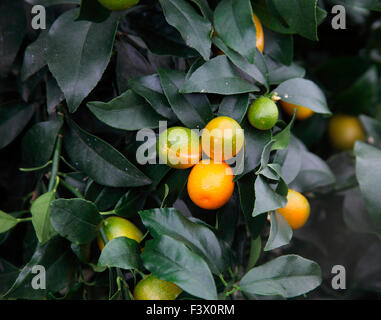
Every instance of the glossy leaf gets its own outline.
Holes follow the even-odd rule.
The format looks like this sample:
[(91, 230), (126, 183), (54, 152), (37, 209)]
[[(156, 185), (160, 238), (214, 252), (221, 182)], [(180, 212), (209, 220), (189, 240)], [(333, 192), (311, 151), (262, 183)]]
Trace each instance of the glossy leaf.
[(280, 84), (273, 92), (277, 92), (281, 99), (293, 104), (306, 107), (314, 111), (314, 112), (329, 115), (331, 114), (330, 110), (328, 109), (326, 97), (320, 88), (316, 84), (309, 80), (299, 78), (295, 78), (286, 81)]
[(164, 209), (157, 209), (147, 210), (139, 212), (143, 223), (150, 232), (155, 238), (161, 235), (166, 235), (183, 242), (189, 246), (207, 262), (213, 273), (218, 274), (229, 268), (231, 262), (230, 257), (230, 253), (225, 251), (221, 243), (213, 232), (207, 227), (190, 221), (174, 208), (166, 208)]
[(177, 118), (171, 109), (161, 87), (160, 80), (157, 74), (131, 79), (129, 83), (133, 91), (143, 97), (154, 109), (157, 113), (167, 118), (172, 120), (176, 120)]
[[(49, 293), (56, 293), (67, 287), (74, 279), (75, 270), (77, 266), (75, 260), (75, 256), (71, 251), (67, 241), (59, 237), (55, 237), (43, 245), (38, 245), (31, 259), (22, 269), (12, 286), (7, 292), (5, 296), (8, 299), (12, 299), (16, 298), (21, 299), (46, 299)], [(33, 272), (34, 268), (37, 265), (44, 266), (46, 273), (46, 289), (39, 289), (37, 290), (32, 287), (32, 281), (36, 276), (36, 272)], [(42, 271), (36, 271), (39, 273)]]
[(275, 249), (285, 245), (289, 243), (292, 237), (293, 232), (291, 228), (287, 222), (280, 213), (275, 211), (270, 214), (270, 221), (271, 225), (269, 238), (264, 249), (264, 251), (274, 250)]
[(141, 97), (129, 89), (128, 91), (106, 103), (94, 101), (87, 104), (90, 111), (101, 121), (114, 128), (131, 131), (138, 130), (144, 128), (157, 128), (159, 125), (159, 121), (164, 119), (160, 115), (155, 112), (149, 104)]
[(321, 283), (321, 270), (318, 264), (312, 261), (296, 255), (286, 255), (277, 258), (267, 263), (252, 269), (243, 277), (239, 283), (239, 286), (242, 291), (252, 294), (265, 295), (278, 295), (289, 298), (298, 296), (306, 293), (318, 287)]
[(0, 268), (1, 272), (0, 279), (0, 296), (6, 292), (12, 285), (16, 279), (18, 275), (20, 270), (12, 264), (1, 258), (0, 259)]
[(217, 6), (214, 13), (214, 27), (215, 25), (217, 35), (222, 39), (225, 44), (239, 53), (247, 59), (250, 63), (254, 63), (256, 47), (256, 34), (257, 34), (252, 14), (252, 8), (249, 0), (222, 0)]
[(300, 155), (302, 160), (301, 165), (300, 172), (292, 183), (292, 186), (303, 192), (311, 191), (317, 188), (332, 185), (335, 183), (335, 177), (332, 172), (328, 166), (324, 161), (314, 154), (306, 151), (302, 151)]
[(211, 46), (210, 33), (212, 28), (210, 22), (203, 17), (202, 18), (186, 0), (159, 0), (165, 16), (168, 23), (173, 26), (179, 31), (187, 45), (197, 50), (205, 60), (209, 60)]
[(74, 21), (78, 14), (78, 10), (74, 9), (66, 12), (58, 18), (50, 28), (47, 43), (47, 59), (49, 68), (59, 85), (65, 96), (70, 112), (76, 111), (80, 104), (94, 88), (100, 79), (109, 62), (116, 32), (118, 24), (118, 16), (113, 15), (102, 23), (94, 23), (87, 21)]
[(253, 213), (253, 217), (281, 208), (286, 206), (287, 202), (287, 198), (278, 193), (272, 189), (268, 182), (262, 177), (258, 174), (255, 184), (255, 201)]
[(212, 59), (201, 66), (187, 79), (185, 81), (181, 89), (181, 92), (186, 93), (192, 93), (196, 92), (207, 93), (212, 93), (230, 95), (258, 91), (259, 88), (243, 79), (233, 67), (226, 57), (222, 55)]
[(142, 257), (145, 267), (156, 276), (160, 279), (174, 283), (187, 292), (197, 297), (204, 299), (213, 300), (217, 299), (217, 295), (216, 288), (212, 274), (206, 262), (199, 256), (187, 248), (185, 244), (170, 237), (164, 235), (147, 242)]
[(62, 126), (62, 121), (58, 120), (49, 120), (51, 121), (40, 122), (35, 124), (24, 136), (22, 142), (23, 154), (23, 158), (25, 162), (24, 166), (33, 167), (38, 167), (43, 165), (50, 160), (52, 155), (56, 140), (58, 134)]
[(365, 204), (373, 222), (377, 228), (381, 227), (381, 198), (379, 195), (379, 187), (378, 187), (381, 177), (381, 173), (379, 164), (381, 160), (381, 151), (378, 149), (363, 142), (357, 141), (354, 149), (356, 157), (356, 175)]
[(377, 147), (381, 148), (381, 121), (372, 118), (365, 115), (361, 115), (359, 118), (367, 134), (370, 138), (369, 142), (370, 141), (374, 141), (373, 142)]
[(293, 62), (288, 66), (277, 62), (273, 60), (269, 57), (265, 55), (265, 59), (268, 70), (269, 76), (269, 83), (272, 85), (278, 85), (288, 80), (295, 78), (302, 78), (306, 75), (306, 71), (303, 67)]
[(188, 128), (199, 129), (203, 128), (213, 117), (209, 102), (205, 95), (184, 95), (179, 92), (183, 85), (184, 84), (185, 76), (182, 72), (171, 70), (159, 69), (158, 72), (163, 90), (171, 106), (173, 111), (181, 122), (185, 124)]
[(241, 123), (246, 113), (249, 106), (249, 95), (247, 94), (243, 94), (241, 95), (231, 96), (227, 96), (223, 98), (219, 107), (218, 112), (218, 116), (227, 116), (232, 118), (238, 122), (239, 123)]
[(256, 58), (254, 64), (249, 63), (246, 59), (232, 49), (228, 48), (219, 37), (213, 37), (212, 41), (229, 59), (229, 60), (243, 72), (250, 76), (253, 79), (264, 86), (268, 87), (268, 78), (269, 76), (266, 64), (264, 58), (258, 50), (256, 52)]
[(150, 179), (148, 178), (131, 163), (118, 151), (104, 141), (86, 132), (77, 126), (74, 122), (70, 121), (70, 128), (65, 136), (64, 142), (65, 148), (73, 164), (78, 167), (95, 181), (100, 184), (112, 187), (127, 187), (147, 185), (151, 183)]
[(96, 236), (98, 232), (98, 226), (102, 219), (95, 205), (88, 201), (81, 199), (59, 199), (52, 202), (51, 207), (51, 222), (53, 227), (60, 235), (77, 244), (85, 244), (91, 242)]
[(20, 101), (13, 101), (15, 102), (10, 102), (0, 105), (0, 150), (9, 144), (19, 135), (31, 118), (35, 110), (36, 105), (26, 105)]
[(134, 269), (141, 270), (140, 251), (138, 243), (134, 240), (130, 239), (126, 237), (117, 237), (108, 242), (102, 251), (98, 262), (98, 266), (114, 267), (129, 270)]
[(14, 0), (12, 1), (2, 1), (0, 4), (0, 27), (1, 31), (0, 52), (0, 74), (3, 76), (9, 72), (20, 47), (23, 39), (26, 26), (26, 19), (23, 2), (22, 0)]

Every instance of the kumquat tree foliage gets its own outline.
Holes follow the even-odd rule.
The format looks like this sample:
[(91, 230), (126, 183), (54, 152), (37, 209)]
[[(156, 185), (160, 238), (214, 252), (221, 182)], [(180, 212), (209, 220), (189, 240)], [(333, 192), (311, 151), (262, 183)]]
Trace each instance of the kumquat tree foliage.
[(262, 0), (0, 0), (0, 299), (66, 299), (167, 300), (360, 299), (381, 297), (381, 99), (380, 91), (381, 43), (381, 1)]

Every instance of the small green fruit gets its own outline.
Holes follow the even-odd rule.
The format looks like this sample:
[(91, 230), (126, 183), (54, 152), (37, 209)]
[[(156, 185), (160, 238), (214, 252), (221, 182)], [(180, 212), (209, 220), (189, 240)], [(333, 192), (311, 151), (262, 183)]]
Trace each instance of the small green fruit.
[(110, 10), (120, 11), (125, 10), (137, 4), (141, 0), (98, 0), (99, 3), (106, 8)]
[(250, 105), (248, 113), (248, 119), (251, 125), (256, 128), (260, 130), (268, 130), (272, 128), (276, 123), (278, 119), (279, 113), (277, 106), (273, 100), (265, 96), (261, 96), (261, 97), (257, 99)]

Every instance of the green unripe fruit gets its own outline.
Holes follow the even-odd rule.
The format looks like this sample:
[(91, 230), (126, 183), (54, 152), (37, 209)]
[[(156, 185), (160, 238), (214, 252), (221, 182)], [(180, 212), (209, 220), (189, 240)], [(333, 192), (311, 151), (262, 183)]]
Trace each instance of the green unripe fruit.
[(276, 123), (278, 119), (279, 113), (278, 109), (274, 101), (268, 97), (262, 96), (254, 101), (249, 108), (248, 115), (248, 119), (251, 125), (256, 128), (260, 130), (268, 130), (272, 128)]
[(110, 10), (120, 11), (125, 10), (137, 4), (141, 0), (98, 0), (99, 3), (106, 8)]

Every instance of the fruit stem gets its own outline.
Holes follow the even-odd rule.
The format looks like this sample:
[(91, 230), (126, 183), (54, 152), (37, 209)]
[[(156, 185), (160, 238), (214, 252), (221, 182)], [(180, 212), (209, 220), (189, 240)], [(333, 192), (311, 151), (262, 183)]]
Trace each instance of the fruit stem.
[(223, 273), (219, 274), (219, 279), (220, 277), (221, 281), (224, 285), (226, 288), (228, 285), (228, 284), (224, 278), (222, 274)]

